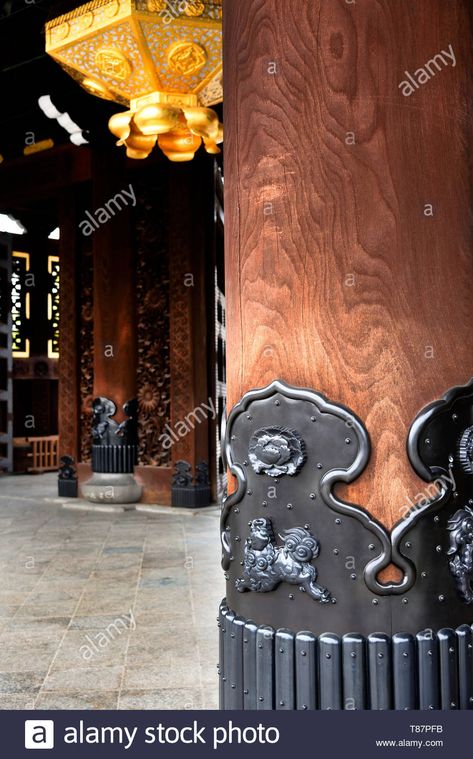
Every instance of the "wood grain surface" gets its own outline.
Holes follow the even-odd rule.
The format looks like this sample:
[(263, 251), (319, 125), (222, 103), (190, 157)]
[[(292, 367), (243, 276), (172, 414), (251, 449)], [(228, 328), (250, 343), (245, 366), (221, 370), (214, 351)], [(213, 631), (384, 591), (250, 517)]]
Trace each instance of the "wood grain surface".
[[(403, 515), (404, 505), (424, 488), (409, 464), (405, 448), (409, 425), (421, 407), (473, 376), (472, 162), (471, 158), (473, 85), (472, 3), (462, 0), (225, 0), (225, 173), (228, 376), (229, 408), (248, 390), (278, 378), (315, 389), (352, 408), (364, 421), (372, 438), (372, 462), (356, 484), (340, 490), (342, 496), (363, 505), (389, 527)], [(457, 64), (443, 66), (408, 98), (401, 93), (399, 83), (451, 44)]]

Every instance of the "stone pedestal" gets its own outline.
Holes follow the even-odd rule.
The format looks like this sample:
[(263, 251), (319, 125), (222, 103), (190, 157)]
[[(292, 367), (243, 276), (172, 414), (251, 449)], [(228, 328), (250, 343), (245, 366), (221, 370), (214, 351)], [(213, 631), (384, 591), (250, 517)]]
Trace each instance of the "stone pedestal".
[(128, 473), (104, 473), (94, 472), (92, 478), (85, 483), (82, 487), (82, 496), (93, 503), (122, 504), (133, 504), (140, 500), (142, 492), (142, 488), (136, 482), (132, 474)]

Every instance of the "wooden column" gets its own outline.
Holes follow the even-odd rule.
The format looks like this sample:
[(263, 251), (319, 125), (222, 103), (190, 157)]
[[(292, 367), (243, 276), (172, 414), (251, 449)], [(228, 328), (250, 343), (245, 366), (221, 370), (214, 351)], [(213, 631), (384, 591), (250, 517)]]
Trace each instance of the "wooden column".
[[(362, 418), (370, 433), (373, 450), (370, 465), (358, 482), (341, 494), (366, 507), (389, 527), (403, 515), (402, 506), (422, 488), (408, 461), (405, 449), (408, 427), (420, 408), (473, 375), (473, 283), (471, 209), (472, 184), (471, 107), (473, 64), (471, 5), (467, 0), (309, 0), (225, 0), (225, 146), (228, 391), (230, 408), (248, 389), (262, 386), (276, 378), (320, 391), (335, 401), (347, 404)], [(398, 85), (450, 46), (455, 56), (430, 63), (431, 74), (410, 95)]]
[[(209, 463), (208, 414), (202, 404), (209, 404), (209, 391), (207, 373), (206, 257), (206, 243), (209, 223), (212, 212), (212, 160), (208, 159), (180, 165), (172, 165), (169, 172), (170, 194), (170, 227), (169, 236), (171, 341), (171, 429), (180, 436), (172, 445), (172, 461), (184, 460), (191, 464), (193, 473), (197, 462), (204, 461)], [(180, 423), (189, 426), (188, 432), (181, 435), (177, 427)], [(192, 414), (198, 407), (202, 407), (197, 416), (199, 421), (194, 424)], [(186, 421), (186, 417), (191, 420), (190, 426)]]
[[(136, 396), (136, 351), (133, 250), (130, 231), (130, 206), (133, 200), (129, 200), (129, 204), (118, 211), (107, 221), (99, 226), (93, 234), (94, 278), (94, 395), (109, 397), (117, 406), (117, 419), (124, 419), (122, 404)], [(126, 175), (124, 158), (117, 149), (110, 152), (101, 149), (93, 157), (93, 187), (92, 198), (93, 206), (90, 210), (93, 214), (124, 189), (129, 190), (130, 180)]]
[(79, 441), (79, 410), (80, 406), (79, 387), (78, 315), (77, 280), (77, 216), (73, 190), (66, 191), (59, 202), (59, 219), (60, 235), (59, 246), (60, 268), (60, 310), (59, 357), (58, 417), (59, 455), (71, 455), (77, 462), (80, 454)]

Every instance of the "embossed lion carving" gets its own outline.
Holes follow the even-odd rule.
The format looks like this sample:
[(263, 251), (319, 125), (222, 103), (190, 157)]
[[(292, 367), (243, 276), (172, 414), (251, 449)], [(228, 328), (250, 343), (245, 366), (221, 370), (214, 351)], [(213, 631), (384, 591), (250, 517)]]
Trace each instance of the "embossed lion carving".
[(267, 518), (258, 518), (250, 521), (250, 536), (245, 540), (244, 565), (244, 576), (236, 580), (237, 591), (269, 592), (275, 588), (282, 582), (297, 585), (314, 599), (321, 603), (327, 603), (333, 600), (330, 592), (316, 583), (317, 570), (310, 562), (318, 556), (320, 547), (316, 538), (305, 528), (297, 527), (286, 530), (279, 536), (283, 541), (283, 546), (277, 546), (271, 521)]
[(471, 587), (471, 582), (473, 578), (473, 509), (466, 505), (464, 508), (457, 511), (448, 521), (448, 529), (450, 532), (450, 547), (447, 554), (452, 557), (449, 562), (449, 566), (452, 574), (455, 578), (458, 590), (460, 595), (465, 602), (469, 604), (473, 603), (473, 591)]

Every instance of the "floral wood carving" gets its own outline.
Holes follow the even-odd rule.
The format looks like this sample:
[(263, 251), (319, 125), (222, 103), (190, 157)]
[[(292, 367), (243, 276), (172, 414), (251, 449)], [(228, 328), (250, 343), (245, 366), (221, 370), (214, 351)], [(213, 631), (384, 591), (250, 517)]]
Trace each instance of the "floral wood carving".
[(80, 416), (80, 436), (81, 462), (89, 462), (91, 458), (91, 448), (90, 425), (92, 412), (93, 386), (94, 377), (93, 368), (94, 337), (93, 330), (93, 266), (92, 251), (83, 251), (80, 261), (79, 275), (80, 279), (80, 291), (81, 305), (79, 335), (80, 377), (80, 399), (81, 403)]
[(161, 174), (151, 180), (136, 184), (137, 202), (134, 219), (137, 245), (136, 272), (137, 345), (138, 352), (137, 375), (139, 418), (139, 464), (166, 466), (171, 464), (170, 449), (163, 448), (161, 436), (170, 420), (170, 335), (168, 258), (166, 242), (166, 232), (168, 220), (164, 199), (166, 195), (165, 181)]

